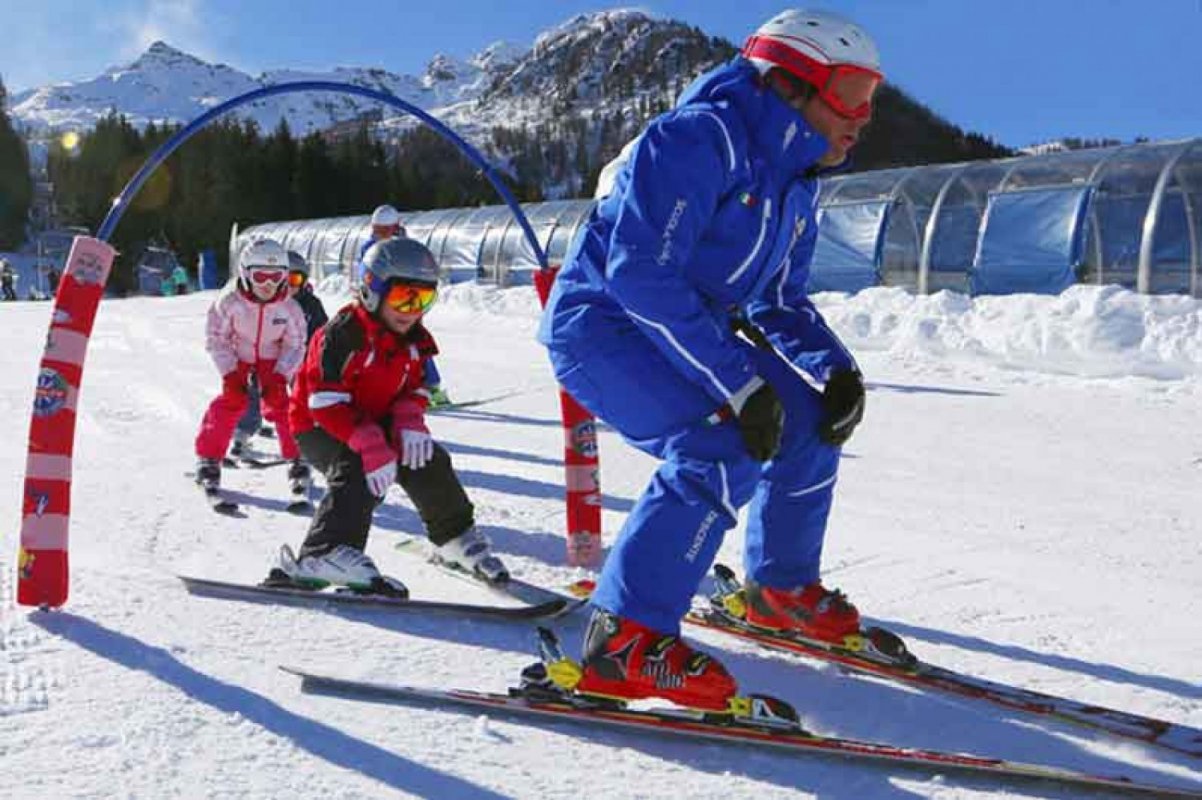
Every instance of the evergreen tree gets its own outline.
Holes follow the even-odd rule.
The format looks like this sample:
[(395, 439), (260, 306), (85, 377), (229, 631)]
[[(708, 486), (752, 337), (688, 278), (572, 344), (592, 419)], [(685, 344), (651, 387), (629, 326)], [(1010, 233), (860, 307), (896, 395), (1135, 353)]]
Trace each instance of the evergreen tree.
[(33, 195), (33, 184), (28, 153), (24, 140), (12, 126), (7, 109), (7, 90), (0, 79), (0, 249), (14, 250), (25, 241), (25, 227)]

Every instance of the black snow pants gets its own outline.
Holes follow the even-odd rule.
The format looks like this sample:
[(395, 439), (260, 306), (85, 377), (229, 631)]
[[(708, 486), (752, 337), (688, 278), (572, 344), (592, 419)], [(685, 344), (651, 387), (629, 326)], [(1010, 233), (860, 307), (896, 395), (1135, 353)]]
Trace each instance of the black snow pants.
[[(304, 458), (325, 476), (327, 490), (316, 511), (299, 556), (323, 553), (339, 545), (348, 545), (361, 551), (365, 549), (374, 510), (380, 501), (367, 487), (361, 457), (348, 446), (319, 427), (297, 435), (296, 440)], [(398, 465), (397, 481), (415, 506), (431, 543), (439, 546), (459, 536), (474, 524), (474, 509), (455, 473), (448, 452), (436, 442), (432, 459), (419, 470)]]

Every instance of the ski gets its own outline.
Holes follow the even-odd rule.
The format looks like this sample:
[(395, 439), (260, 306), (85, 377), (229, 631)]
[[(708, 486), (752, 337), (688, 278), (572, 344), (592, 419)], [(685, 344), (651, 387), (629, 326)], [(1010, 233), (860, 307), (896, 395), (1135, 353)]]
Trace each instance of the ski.
[(770, 648), (836, 663), (847, 670), (882, 677), (919, 688), (938, 690), (962, 697), (990, 702), (1010, 709), (1072, 723), (1194, 757), (1202, 757), (1202, 731), (1171, 722), (1006, 685), (929, 664), (912, 655), (898, 636), (880, 628), (868, 628), (842, 646), (811, 640), (798, 635), (756, 628), (743, 620), (742, 586), (729, 568), (719, 564), (714, 569), (718, 590), (706, 608), (692, 610), (685, 618), (686, 622), (730, 634)]
[(235, 516), (239, 515), (241, 510), (238, 503), (227, 498), (219, 488), (208, 488), (202, 487), (207, 502), (212, 510), (220, 514), (231, 516)]
[(207, 485), (198, 480), (195, 471), (187, 471), (183, 473), (201, 490), (209, 507), (215, 512), (228, 516), (243, 516), (239, 504), (229, 499), (218, 485)]
[(563, 616), (571, 613), (587, 604), (593, 581), (585, 579), (574, 583), (563, 593), (510, 576), (503, 582), (490, 582), (453, 564), (449, 564), (434, 557), (426, 541), (403, 533), (400, 540), (396, 545), (397, 550), (406, 555), (421, 559), (429, 565), (452, 577), (483, 587), (495, 593), (529, 604), (537, 604), (560, 601), (564, 603), (563, 610), (554, 616)]
[(468, 409), (495, 402), (522, 394), (524, 390), (513, 390), (495, 395), (473, 400), (446, 403), (438, 405), (432, 405), (426, 409), (426, 414), (437, 414)]
[(255, 470), (272, 468), (290, 463), (289, 460), (283, 458), (261, 457), (253, 455), (243, 455), (238, 460), (239, 466)]
[(291, 469), (288, 476), (290, 487), (290, 498), (285, 510), (293, 514), (307, 516), (311, 516), (315, 510), (310, 498), (311, 480), (307, 471), (300, 475), (293, 475)]
[(542, 660), (523, 670), (521, 683), (504, 694), (462, 689), (441, 689), (353, 680), (286, 666), (280, 668), (300, 678), (302, 692), (372, 702), (492, 711), (506, 716), (564, 720), (569, 722), (679, 736), (795, 753), (872, 760), (895, 766), (938, 773), (948, 770), (983, 774), (1010, 780), (1028, 780), (1162, 797), (1202, 798), (1202, 791), (1133, 782), (1124, 776), (1103, 776), (1054, 767), (958, 753), (895, 746), (885, 743), (814, 734), (802, 727), (793, 708), (774, 698), (753, 695), (734, 699), (726, 712), (706, 712), (675, 706), (649, 709), (629, 707), (618, 700), (585, 696), (565, 687), (564, 675), (580, 667), (562, 656), (552, 632), (539, 628)]
[(314, 511), (314, 505), (306, 498), (290, 500), (284, 509), (289, 513), (300, 516), (311, 516)]
[(511, 607), (401, 598), (377, 594), (361, 594), (348, 591), (319, 590), (294, 587), (275, 587), (227, 582), (186, 576), (178, 576), (190, 593), (209, 598), (263, 603), (308, 606), (335, 606), (371, 610), (408, 611), (423, 613), (438, 613), (515, 620), (531, 620), (554, 616), (561, 612), (567, 601), (563, 600), (548, 601), (541, 604)]
[(223, 458), (221, 463), (224, 468), (238, 469), (243, 468), (254, 470), (266, 469), (288, 464), (289, 460), (279, 457), (249, 453), (245, 451), (238, 456), (228, 455)]

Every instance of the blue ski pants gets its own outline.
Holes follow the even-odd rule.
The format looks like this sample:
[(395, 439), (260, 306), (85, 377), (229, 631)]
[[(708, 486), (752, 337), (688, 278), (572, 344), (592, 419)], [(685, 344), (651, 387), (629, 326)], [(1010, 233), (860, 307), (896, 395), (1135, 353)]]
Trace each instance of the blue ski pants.
[(567, 351), (552, 349), (550, 355), (558, 381), (586, 408), (619, 432), (628, 443), (663, 461), (630, 513), (607, 559), (593, 598), (594, 605), (666, 633), (676, 633), (700, 582), (709, 569), (726, 531), (736, 524), (738, 510), (750, 502), (745, 545), (745, 574), (759, 584), (784, 589), (818, 580), (823, 543), (836, 480), (840, 449), (821, 443), (816, 435), (821, 414), (821, 394), (777, 353), (747, 347), (758, 374), (773, 386), (785, 411), (780, 453), (769, 462), (756, 462), (745, 449), (736, 420), (710, 425), (705, 418), (717, 409), (706, 391), (683, 376), (653, 347), (608, 349), (596, 343), (580, 358)]

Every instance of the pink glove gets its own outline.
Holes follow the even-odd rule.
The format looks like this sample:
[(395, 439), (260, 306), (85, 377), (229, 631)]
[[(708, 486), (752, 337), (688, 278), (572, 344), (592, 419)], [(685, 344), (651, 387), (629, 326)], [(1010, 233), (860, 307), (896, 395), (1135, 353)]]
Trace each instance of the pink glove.
[(395, 479), (397, 454), (387, 443), (381, 428), (373, 423), (365, 423), (356, 428), (349, 439), (348, 445), (361, 456), (367, 487), (377, 497), (383, 497)]
[(432, 437), (424, 422), (424, 412), (420, 403), (412, 398), (405, 398), (395, 402), (391, 408), (392, 418), (393, 440), (399, 447), (401, 464), (409, 469), (420, 469), (426, 465), (433, 456), (434, 444)]

